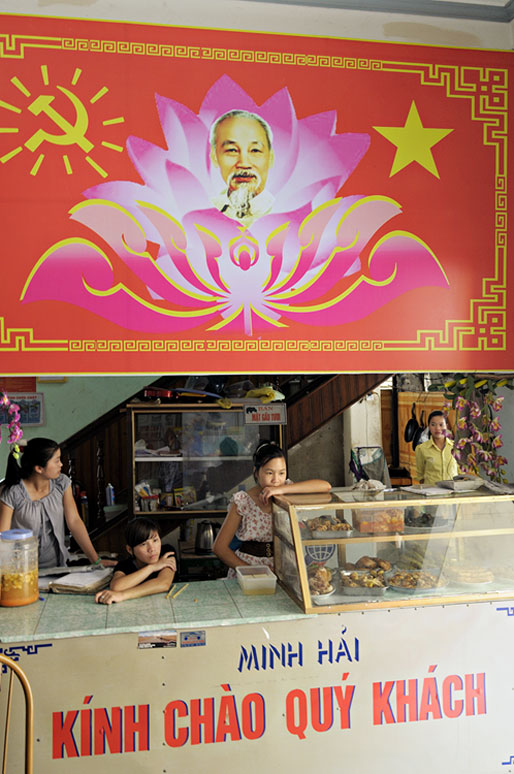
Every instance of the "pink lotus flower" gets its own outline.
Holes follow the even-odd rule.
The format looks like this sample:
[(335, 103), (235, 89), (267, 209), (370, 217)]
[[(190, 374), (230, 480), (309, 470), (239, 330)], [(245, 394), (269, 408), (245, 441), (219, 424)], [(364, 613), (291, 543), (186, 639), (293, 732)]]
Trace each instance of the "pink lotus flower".
[[(298, 119), (288, 90), (284, 88), (259, 105), (233, 80), (223, 75), (207, 92), (198, 113), (171, 99), (156, 94), (156, 103), (166, 146), (161, 148), (142, 138), (130, 137), (126, 147), (140, 182), (110, 181), (85, 191), (86, 200), (71, 209), (71, 218), (95, 233), (95, 241), (79, 238), (56, 241), (37, 262), (21, 298), (25, 302), (52, 298), (83, 307), (128, 329), (175, 334), (194, 327), (253, 335), (256, 329), (282, 328), (298, 324), (333, 327), (361, 319), (414, 287), (447, 287), (448, 281), (434, 254), (419, 236), (397, 229), (387, 233), (385, 224), (402, 213), (399, 204), (374, 192), (353, 193), (346, 182), (370, 145), (368, 134), (335, 131), (337, 122), (349, 123), (350, 116), (337, 116), (334, 110)], [(272, 127), (275, 162), (268, 175), (265, 191), (275, 198), (271, 211), (246, 226), (219, 211), (213, 202), (226, 185), (210, 160), (209, 132), (214, 120), (235, 107), (260, 115)]]

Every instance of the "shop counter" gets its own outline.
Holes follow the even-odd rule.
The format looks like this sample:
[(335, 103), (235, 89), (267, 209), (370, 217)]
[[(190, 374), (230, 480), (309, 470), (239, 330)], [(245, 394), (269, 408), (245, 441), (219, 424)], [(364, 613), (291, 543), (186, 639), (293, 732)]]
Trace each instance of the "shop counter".
[[(42, 593), (39, 602), (24, 607), (12, 608), (0, 608), (0, 643), (33, 642), (46, 639), (70, 638), (144, 631), (148, 629), (176, 627), (185, 628), (223, 626), (293, 620), (305, 617), (298, 607), (279, 586), (274, 595), (248, 596), (243, 594), (236, 580), (220, 579), (215, 581), (191, 582), (177, 598), (166, 599), (166, 595), (160, 594), (110, 605), (96, 604), (92, 595)], [(187, 584), (177, 583), (176, 591)]]
[[(0, 609), (0, 649), (17, 661), (29, 679), (35, 698), (35, 770), (40, 774), (153, 774), (175, 771), (191, 774), (220, 770), (228, 774), (294, 771), (298, 774), (354, 772), (364, 774), (434, 774), (492, 774), (514, 770), (512, 722), (514, 715), (514, 592), (484, 593), (471, 603), (469, 595), (424, 599), (379, 597), (378, 606), (357, 599), (350, 605), (312, 605), (315, 615), (300, 609), (306, 597), (278, 586), (275, 595), (244, 596), (235, 580), (191, 582), (178, 597), (166, 599), (164, 594), (106, 606), (95, 604), (91, 596), (42, 593), (43, 600), (23, 608)], [(309, 594), (309, 559), (321, 560), (315, 536), (282, 543), (279, 570), (286, 571), (284, 546), (298, 557), (298, 590)], [(23, 699), (16, 693), (7, 771), (23, 771)], [(498, 559), (505, 563), (498, 546), (501, 538), (509, 551), (511, 526), (493, 524), (489, 535), (480, 524), (480, 545), (473, 542), (475, 535), (465, 534), (461, 548), (467, 551), (494, 543)], [(367, 544), (358, 536), (320, 539), (322, 548), (340, 561), (351, 561), (353, 544), (359, 552)], [(290, 505), (278, 513), (282, 538), (294, 514)], [(449, 551), (463, 529), (444, 538)], [(0, 717), (8, 696), (1, 686)], [(445, 541), (433, 539), (437, 549)]]

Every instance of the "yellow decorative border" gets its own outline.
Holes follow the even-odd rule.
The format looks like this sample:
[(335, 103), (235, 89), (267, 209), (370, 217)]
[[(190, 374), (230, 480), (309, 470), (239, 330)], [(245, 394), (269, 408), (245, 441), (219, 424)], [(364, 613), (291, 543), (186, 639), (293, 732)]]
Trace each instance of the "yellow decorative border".
[[(36, 48), (99, 53), (127, 54), (185, 59), (202, 59), (219, 61), (388, 72), (415, 75), (423, 85), (444, 88), (447, 97), (470, 100), (471, 120), (483, 123), (483, 145), (495, 147), (495, 179), (494, 202), (495, 222), (494, 245), (494, 274), (482, 279), (482, 296), (470, 300), (469, 318), (462, 320), (447, 320), (442, 330), (418, 330), (416, 339), (353, 342), (343, 341), (324, 342), (308, 341), (301, 343), (310, 351), (315, 351), (318, 344), (324, 347), (318, 351), (506, 351), (507, 289), (507, 165), (508, 104), (508, 70), (500, 68), (424, 63), (409, 63), (352, 57), (286, 52), (121, 41), (0, 34), (0, 58), (24, 59), (26, 50)], [(223, 351), (261, 351), (266, 342), (239, 341), (215, 342), (198, 340), (157, 342), (142, 340), (130, 341), (69, 341), (69, 351), (156, 352), (216, 351), (216, 344)], [(31, 329), (5, 330), (2, 319), (0, 334), (0, 352), (25, 351), (65, 351), (68, 345), (62, 341), (37, 342)], [(283, 342), (269, 341), (271, 351), (297, 351), (298, 341)], [(284, 344), (283, 350), (276, 349), (279, 344)]]
[[(5, 329), (4, 319), (0, 317), (0, 352), (65, 352), (72, 354), (105, 353), (109, 354), (120, 353), (169, 353), (184, 354), (196, 352), (211, 353), (264, 353), (317, 352), (321, 353), (368, 352), (432, 351), (439, 344), (438, 351), (455, 351), (455, 347), (440, 339), (440, 331), (420, 331), (416, 340), (394, 341), (368, 339), (354, 340), (335, 340), (305, 339), (299, 340), (249, 339), (217, 340), (197, 339), (164, 340), (146, 339), (120, 339), (116, 340), (98, 339), (41, 340), (34, 339), (33, 330), (29, 328)], [(458, 332), (462, 350), (472, 350), (466, 343), (466, 337), (473, 331), (464, 329)], [(489, 346), (486, 351), (504, 351), (504, 346)]]
[(43, 352), (65, 352), (69, 350), (69, 342), (65, 339), (38, 339), (34, 337), (33, 329), (24, 327), (16, 328), (7, 328), (4, 317), (0, 317), (0, 352), (5, 353), (45, 351)]

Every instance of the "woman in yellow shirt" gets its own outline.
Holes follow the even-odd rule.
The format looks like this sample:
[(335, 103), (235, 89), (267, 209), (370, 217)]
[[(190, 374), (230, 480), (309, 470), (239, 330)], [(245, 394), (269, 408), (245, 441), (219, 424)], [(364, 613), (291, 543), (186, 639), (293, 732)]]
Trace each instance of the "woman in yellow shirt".
[(431, 485), (435, 484), (439, 481), (450, 480), (459, 473), (457, 463), (452, 454), (453, 442), (446, 437), (448, 431), (443, 411), (437, 410), (430, 413), (428, 419), (429, 439), (416, 447), (415, 452), (416, 457), (417, 477), (420, 483)]

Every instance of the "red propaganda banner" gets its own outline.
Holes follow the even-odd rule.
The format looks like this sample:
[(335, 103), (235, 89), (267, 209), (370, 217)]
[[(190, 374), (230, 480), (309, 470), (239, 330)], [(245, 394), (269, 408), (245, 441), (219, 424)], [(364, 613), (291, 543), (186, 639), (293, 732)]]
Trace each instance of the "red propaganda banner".
[(0, 354), (3, 374), (86, 373), (301, 372), (511, 370), (507, 351), (512, 329), (512, 282), (507, 242), (508, 106), (513, 54), (332, 39), (3, 15), (0, 39), (0, 159), (4, 282), (0, 315)]

